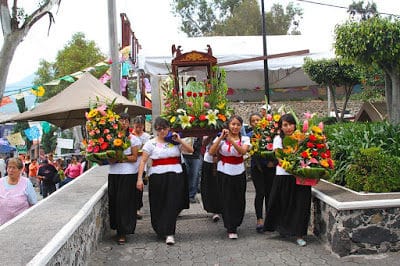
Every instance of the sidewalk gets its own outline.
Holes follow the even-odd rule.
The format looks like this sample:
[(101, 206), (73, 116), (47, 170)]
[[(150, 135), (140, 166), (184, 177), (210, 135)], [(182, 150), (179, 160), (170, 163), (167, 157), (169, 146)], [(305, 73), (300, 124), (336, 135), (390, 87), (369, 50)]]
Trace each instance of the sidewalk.
[(248, 182), (246, 197), (246, 212), (243, 223), (238, 230), (239, 239), (235, 240), (228, 239), (222, 220), (216, 223), (212, 222), (211, 215), (206, 213), (203, 209), (201, 203), (191, 204), (189, 210), (184, 210), (178, 220), (175, 238), (176, 244), (172, 246), (167, 246), (163, 240), (158, 239), (151, 227), (149, 214), (148, 197), (147, 192), (143, 193), (144, 206), (142, 210), (144, 218), (138, 221), (135, 234), (128, 236), (128, 242), (121, 246), (117, 245), (114, 239), (115, 232), (110, 230), (99, 245), (97, 250), (88, 260), (88, 265), (94, 266), (101, 265), (183, 265), (380, 265), (397, 265), (400, 260), (400, 252), (363, 256), (351, 256), (340, 258), (332, 254), (312, 235), (306, 236), (307, 246), (301, 248), (295, 244), (293, 239), (280, 238), (278, 233), (270, 233), (260, 234), (256, 232), (255, 227), (256, 220), (253, 203), (255, 193), (252, 182)]

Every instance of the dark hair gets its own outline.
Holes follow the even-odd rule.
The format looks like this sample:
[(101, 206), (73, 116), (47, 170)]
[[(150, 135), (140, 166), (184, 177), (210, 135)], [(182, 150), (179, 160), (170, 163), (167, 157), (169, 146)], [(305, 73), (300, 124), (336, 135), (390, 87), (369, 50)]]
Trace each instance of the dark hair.
[(250, 114), (249, 119), (249, 124), (251, 122), (251, 118), (254, 116), (259, 116), (257, 117), (262, 118), (261, 114), (256, 112), (254, 112)]
[(193, 76), (192, 76), (188, 78), (186, 82), (186, 85), (188, 85), (188, 83), (192, 81), (196, 81), (196, 78)]
[(124, 112), (119, 114), (121, 120), (122, 119), (127, 119), (130, 123), (130, 115), (128, 113)]
[(133, 123), (136, 124), (145, 124), (145, 120), (143, 116), (137, 116), (133, 119)]
[(161, 128), (159, 127), (163, 128), (167, 128), (171, 126), (170, 125), (169, 122), (165, 119), (161, 117), (157, 117), (154, 122), (154, 129)]
[[(285, 121), (289, 123), (290, 124), (294, 124), (295, 126), (297, 125), (295, 117), (292, 114), (288, 113), (283, 115), (282, 115), (278, 123), (278, 126), (280, 130), (282, 127), (283, 121)], [(283, 138), (284, 137), (284, 133), (282, 129), (280, 133), (281, 138)]]
[(227, 123), (228, 128), (229, 128), (229, 124), (233, 119), (237, 119), (240, 123), (242, 126), (243, 124), (243, 120), (239, 115), (235, 115), (235, 114), (231, 116), (230, 116), (226, 123)]

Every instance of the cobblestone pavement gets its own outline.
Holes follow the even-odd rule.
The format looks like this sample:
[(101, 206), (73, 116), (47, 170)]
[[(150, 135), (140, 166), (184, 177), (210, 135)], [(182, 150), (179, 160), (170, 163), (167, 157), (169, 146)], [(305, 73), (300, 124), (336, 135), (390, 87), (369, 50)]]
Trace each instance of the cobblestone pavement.
[(138, 221), (135, 234), (128, 236), (127, 243), (121, 246), (115, 243), (115, 231), (108, 232), (88, 261), (88, 266), (103, 265), (230, 265), (381, 265), (399, 265), (400, 257), (400, 252), (396, 252), (376, 255), (339, 257), (331, 253), (312, 235), (306, 236), (307, 246), (303, 247), (297, 246), (292, 238), (282, 238), (276, 233), (258, 234), (255, 229), (255, 223), (256, 219), (253, 206), (254, 194), (253, 184), (248, 182), (246, 212), (243, 223), (238, 230), (239, 239), (235, 240), (228, 239), (222, 221), (215, 223), (211, 219), (211, 214), (207, 214), (202, 208), (201, 203), (191, 204), (190, 210), (184, 210), (178, 220), (175, 238), (176, 244), (172, 246), (165, 245), (164, 240), (158, 239), (151, 227), (149, 213), (147, 192), (144, 196), (143, 220)]

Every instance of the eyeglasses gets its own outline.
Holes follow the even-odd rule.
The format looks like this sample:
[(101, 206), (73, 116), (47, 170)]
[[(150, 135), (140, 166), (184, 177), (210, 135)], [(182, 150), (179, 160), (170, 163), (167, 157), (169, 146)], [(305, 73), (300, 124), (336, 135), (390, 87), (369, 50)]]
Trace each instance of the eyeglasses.
[(162, 131), (163, 130), (168, 130), (168, 127), (161, 127), (154, 129), (158, 132)]

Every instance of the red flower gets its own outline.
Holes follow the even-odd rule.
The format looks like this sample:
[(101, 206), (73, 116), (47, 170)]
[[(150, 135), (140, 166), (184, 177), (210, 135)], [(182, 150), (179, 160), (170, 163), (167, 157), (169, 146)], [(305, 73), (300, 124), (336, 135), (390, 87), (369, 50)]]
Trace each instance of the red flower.
[(202, 114), (199, 116), (199, 120), (201, 121), (205, 121), (206, 119), (206, 115)]
[(189, 91), (186, 93), (187, 97), (191, 97), (192, 96), (192, 92), (190, 91)]
[(316, 143), (317, 149), (321, 149), (325, 148), (325, 144), (318, 143), (317, 145)]
[(108, 143), (107, 142), (103, 142), (102, 144), (101, 142), (100, 149), (102, 150), (106, 150), (108, 147)]
[(304, 158), (308, 158), (309, 157), (309, 153), (306, 151), (305, 151), (301, 153), (301, 157)]
[(189, 120), (191, 123), (195, 121), (196, 117), (192, 115), (188, 115), (190, 116), (190, 120)]
[(195, 91), (193, 94), (194, 99), (195, 98), (197, 97), (197, 93)]
[(314, 144), (311, 142), (307, 142), (307, 147), (310, 148), (314, 148)]
[(313, 157), (317, 157), (318, 156), (318, 152), (316, 151), (312, 151), (312, 155)]
[(317, 139), (315, 135), (310, 135), (309, 137), (310, 141), (315, 142)]

